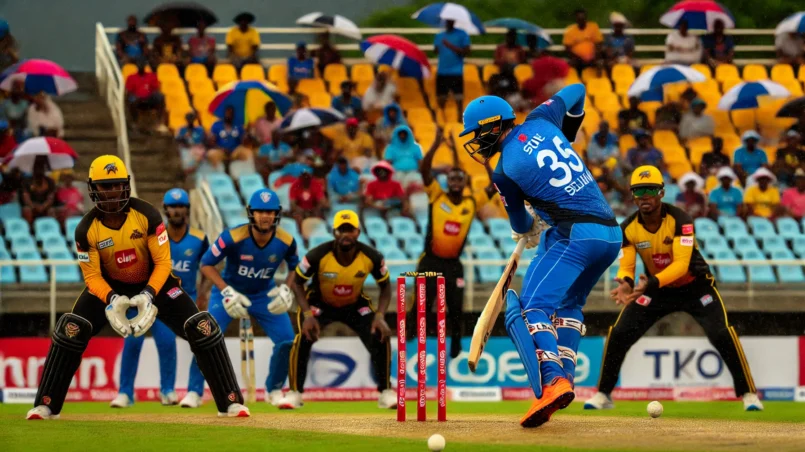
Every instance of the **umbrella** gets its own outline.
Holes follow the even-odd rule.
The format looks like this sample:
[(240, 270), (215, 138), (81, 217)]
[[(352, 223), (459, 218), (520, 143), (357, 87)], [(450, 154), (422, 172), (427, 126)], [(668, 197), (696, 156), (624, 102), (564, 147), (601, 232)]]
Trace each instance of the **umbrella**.
[(790, 33), (805, 33), (805, 12), (798, 12), (781, 21), (775, 29), (775, 35)]
[(35, 137), (25, 141), (7, 158), (5, 162), (11, 168), (18, 168), (25, 173), (32, 173), (35, 160), (37, 156), (46, 156), (51, 170), (59, 170), (73, 168), (78, 156), (74, 150), (64, 141), (60, 139), (51, 137)]
[(234, 23), (239, 24), (241, 20), (245, 20), (249, 24), (250, 24), (254, 23), (256, 19), (254, 15), (254, 14), (247, 12), (243, 12), (235, 16), (233, 20)]
[(361, 39), (362, 35), (356, 24), (350, 20), (343, 16), (337, 15), (330, 16), (319, 12), (312, 12), (301, 17), (295, 22), (299, 25), (303, 25), (321, 28), (325, 28), (332, 33), (338, 34), (355, 39)]
[(463, 30), (471, 35), (485, 34), (485, 29), (483, 24), (477, 16), (471, 12), (464, 6), (452, 3), (433, 3), (422, 8), (413, 14), (411, 17), (433, 27), (442, 27), (445, 20), (451, 20), (455, 21), (455, 27)]
[(420, 78), (428, 78), (430, 74), (430, 66), (426, 54), (412, 42), (402, 37), (395, 35), (376, 35), (362, 42), (360, 46), (366, 58), (375, 64), (388, 64), (398, 71), (401, 76)]
[[(630, 87), (627, 93), (628, 97), (639, 96), (643, 93), (661, 91), (662, 87), (667, 84), (681, 82), (687, 82), (691, 83), (702, 82), (706, 80), (704, 75), (693, 69), (687, 66), (677, 65), (665, 65), (652, 68), (637, 77)], [(644, 97), (643, 100), (649, 100)]]
[(526, 35), (535, 35), (539, 38), (537, 46), (539, 49), (548, 47), (553, 44), (550, 35), (540, 27), (524, 20), (515, 18), (500, 18), (484, 22), (485, 27), (497, 27), (518, 30), (518, 44), (527, 46)]
[(195, 2), (170, 2), (157, 7), (150, 11), (144, 19), (145, 22), (153, 26), (157, 25), (165, 20), (169, 21), (173, 20), (177, 26), (185, 28), (195, 28), (200, 20), (209, 26), (217, 22), (218, 20), (215, 14), (208, 8)]
[(25, 86), (25, 92), (31, 94), (37, 94), (41, 92), (57, 96), (72, 92), (77, 89), (77, 85), (75, 81), (63, 67), (49, 60), (31, 59), (17, 65), (13, 73), (4, 78), (0, 85), (0, 89), (10, 91), (12, 86), (15, 81), (20, 80), (24, 82)]
[(803, 96), (792, 100), (783, 105), (777, 113), (775, 117), (788, 118), (800, 118), (805, 110), (805, 96)]
[(780, 98), (788, 97), (790, 93), (788, 89), (778, 83), (766, 80), (755, 82), (743, 82), (739, 83), (725, 93), (722, 97), (718, 104), (718, 109), (729, 111), (734, 110), (758, 108), (758, 97), (765, 96)]
[(292, 101), (274, 85), (268, 82), (256, 80), (234, 81), (221, 87), (209, 105), (209, 112), (218, 117), (222, 118), (227, 107), (232, 106), (235, 110), (235, 124), (246, 124), (263, 115), (265, 103), (271, 100), (275, 103), (280, 114), (284, 114), (292, 107)]
[(733, 16), (727, 8), (716, 2), (709, 0), (683, 0), (670, 8), (660, 19), (660, 24), (673, 28), (677, 28), (680, 20), (687, 20), (689, 29), (706, 30), (712, 31), (714, 22), (721, 19), (724, 24), (725, 28), (735, 28), (735, 22)]
[(330, 108), (302, 108), (286, 116), (283, 120), (280, 127), (283, 132), (289, 132), (310, 127), (325, 127), (346, 120), (345, 116), (337, 110)]

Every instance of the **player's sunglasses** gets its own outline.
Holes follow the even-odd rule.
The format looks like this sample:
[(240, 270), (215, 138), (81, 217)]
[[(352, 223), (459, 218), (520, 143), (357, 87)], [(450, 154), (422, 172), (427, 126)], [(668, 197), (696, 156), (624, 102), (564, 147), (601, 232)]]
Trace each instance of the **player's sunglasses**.
[(661, 187), (643, 187), (637, 188), (632, 190), (633, 195), (636, 199), (644, 196), (649, 196), (651, 197), (658, 196), (662, 189)]

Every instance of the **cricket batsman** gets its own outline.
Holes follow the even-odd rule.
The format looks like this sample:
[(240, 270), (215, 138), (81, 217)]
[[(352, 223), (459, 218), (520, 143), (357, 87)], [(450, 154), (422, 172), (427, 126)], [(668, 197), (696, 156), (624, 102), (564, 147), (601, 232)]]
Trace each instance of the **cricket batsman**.
[[(70, 383), (81, 362), (83, 354), (91, 338), (102, 330), (107, 322), (120, 336), (142, 337), (158, 318), (177, 335), (187, 340), (210, 387), (220, 417), (249, 417), (249, 409), (243, 405), (243, 398), (225, 344), (222, 330), (210, 313), (198, 310), (195, 303), (183, 290), (178, 279), (171, 272), (171, 258), (168, 233), (157, 210), (145, 201), (130, 197), (130, 176), (123, 162), (117, 156), (105, 155), (95, 159), (89, 169), (88, 186), (90, 199), (95, 203), (95, 208), (85, 215), (75, 231), (75, 239), (78, 257), (86, 285), (70, 312), (63, 315), (57, 323), (45, 362), (33, 409), (28, 412), (27, 419), (54, 419), (59, 417)], [(136, 316), (130, 319), (126, 315), (129, 308), (136, 309)]]
[[(189, 226), (188, 221), (190, 204), (188, 192), (179, 188), (174, 188), (165, 193), (163, 200), (163, 208), (168, 220), (167, 231), (170, 247), (173, 274), (180, 279), (183, 291), (195, 302), (197, 298), (196, 284), (198, 277), (200, 258), (210, 246), (205, 233)], [(175, 405), (179, 402), (174, 389), (176, 376), (177, 351), (175, 334), (161, 320), (156, 320), (151, 330), (159, 357), (160, 383), (160, 397), (163, 405)], [(119, 395), (109, 404), (114, 408), (126, 408), (134, 404), (134, 384), (141, 350), (145, 337), (130, 336), (125, 339), (121, 362)], [(210, 286), (205, 279), (202, 283), (201, 293), (206, 294)], [(206, 310), (206, 300), (199, 305)]]
[[(201, 260), (201, 272), (214, 286), (211, 293), (209, 311), (224, 330), (232, 320), (253, 316), (271, 339), (274, 345), (266, 381), (266, 401), (276, 406), (282, 396), (282, 388), (288, 374), (289, 356), (294, 337), (293, 327), (287, 313), (294, 301), (293, 293), (286, 284), (275, 286), (274, 275), (282, 261), (286, 261), (289, 271), (289, 279), (293, 277), (293, 270), (299, 262), (296, 243), (292, 235), (278, 226), (281, 216), (281, 205), (275, 192), (262, 188), (251, 195), (247, 208), (250, 223), (226, 230), (211, 245)], [(190, 371), (190, 382), (187, 395), (180, 403), (181, 407), (194, 408), (200, 406), (204, 387), (204, 379), (194, 363)], [(214, 267), (225, 258), (226, 262), (223, 275)]]
[[(547, 422), (555, 411), (567, 407), (574, 398), (573, 383), (578, 345), (585, 331), (582, 309), (592, 288), (616, 258), (621, 246), (621, 232), (614, 215), (594, 179), (570, 143), (574, 139), (584, 117), (584, 85), (576, 84), (566, 87), (531, 112), (522, 125), (516, 126), (513, 108), (504, 100), (495, 96), (483, 96), (468, 104), (463, 117), (464, 129), (459, 136), (473, 135), (464, 148), (477, 161), (484, 163), (495, 154), (501, 153), (492, 177), (509, 215), (514, 241), (526, 240), (526, 248), (538, 247), (524, 279), (520, 297), (511, 289), (507, 294), (506, 328), (524, 364), (531, 385), (537, 399), (519, 422), (524, 427), (536, 427)], [(551, 227), (542, 231), (539, 218)]]
[[(610, 395), (617, 382), (621, 366), (629, 349), (656, 321), (673, 312), (687, 312), (703, 327), (711, 344), (716, 348), (732, 375), (736, 396), (741, 397), (746, 411), (761, 411), (763, 406), (757, 395), (750, 369), (736, 331), (729, 323), (725, 306), (716, 285), (715, 280), (695, 241), (693, 220), (686, 212), (670, 204), (663, 203), (664, 183), (659, 169), (649, 165), (636, 168), (631, 177), (631, 190), (638, 210), (622, 222), (623, 238), (622, 255), (616, 281), (618, 285), (610, 294), (612, 299), (624, 306), (614, 325), (609, 330), (605, 347), (602, 370), (597, 393), (585, 403), (584, 409), (608, 409), (614, 407)], [(635, 264), (637, 254), (643, 260), (647, 274), (635, 279)]]

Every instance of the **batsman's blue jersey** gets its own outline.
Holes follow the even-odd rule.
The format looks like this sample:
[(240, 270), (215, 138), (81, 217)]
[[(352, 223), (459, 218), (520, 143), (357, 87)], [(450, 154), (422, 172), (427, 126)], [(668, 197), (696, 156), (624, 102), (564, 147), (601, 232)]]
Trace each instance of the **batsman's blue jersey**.
[(524, 233), (531, 225), (530, 215), (524, 215), (523, 201), (529, 201), (543, 221), (552, 226), (562, 223), (590, 222), (599, 223), (614, 219), (614, 215), (593, 177), (578, 154), (573, 149), (562, 131), (562, 123), (568, 111), (564, 101), (560, 96), (555, 96), (539, 106), (530, 113), (523, 124), (516, 127), (507, 136), (502, 144), (501, 157), (493, 173), (493, 180), (510, 215), (513, 229)]
[(287, 263), (289, 270), (293, 271), (299, 262), (296, 243), (292, 235), (280, 228), (276, 228), (274, 237), (264, 246), (260, 248), (251, 235), (250, 225), (246, 224), (224, 231), (210, 247), (202, 258), (202, 265), (215, 265), (226, 258), (225, 271), (221, 274), (225, 282), (239, 292), (247, 296), (265, 296), (266, 292), (275, 287), (274, 274), (283, 260)]
[(184, 236), (178, 242), (170, 241), (170, 246), (172, 266), (172, 270), (175, 275), (180, 278), (182, 287), (188, 295), (195, 299), (197, 294), (197, 277), (201, 259), (209, 247), (209, 242), (203, 231), (189, 226)]

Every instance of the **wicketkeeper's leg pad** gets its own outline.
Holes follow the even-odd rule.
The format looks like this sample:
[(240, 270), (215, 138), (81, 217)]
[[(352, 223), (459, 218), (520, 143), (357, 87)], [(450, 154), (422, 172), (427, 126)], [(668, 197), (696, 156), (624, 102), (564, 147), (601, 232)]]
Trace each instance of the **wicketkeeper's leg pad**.
[(533, 391), (537, 399), (541, 398), (542, 394), (542, 383), (539, 362), (537, 358), (536, 347), (522, 315), (522, 308), (517, 293), (511, 289), (507, 291), (506, 300), (505, 324), (508, 334), (515, 346), (520, 356)]
[(265, 384), (268, 391), (280, 389), (284, 386), (285, 381), (288, 376), (290, 352), (293, 344), (293, 340), (276, 343), (269, 364), (269, 372)]
[(223, 333), (214, 318), (205, 310), (190, 317), (184, 324), (184, 330), (192, 351), (196, 358), (199, 367), (209, 386), (219, 412), (226, 413), (229, 405), (233, 403), (244, 404), (243, 397), (225, 345)]
[(92, 336), (93, 325), (84, 318), (72, 313), (66, 313), (59, 319), (52, 337), (52, 342), (44, 364), (43, 372), (35, 400), (34, 406), (45, 405), (49, 407), (52, 414), (56, 415), (60, 413), (70, 384), (75, 373), (79, 368), (83, 354)]
[(568, 379), (573, 383), (576, 364), (576, 359), (581, 337), (586, 334), (586, 328), (583, 322), (584, 318), (583, 314), (580, 308), (563, 308), (557, 310), (553, 319), (553, 323), (558, 335), (558, 349), (560, 357), (562, 361), (563, 367)]

